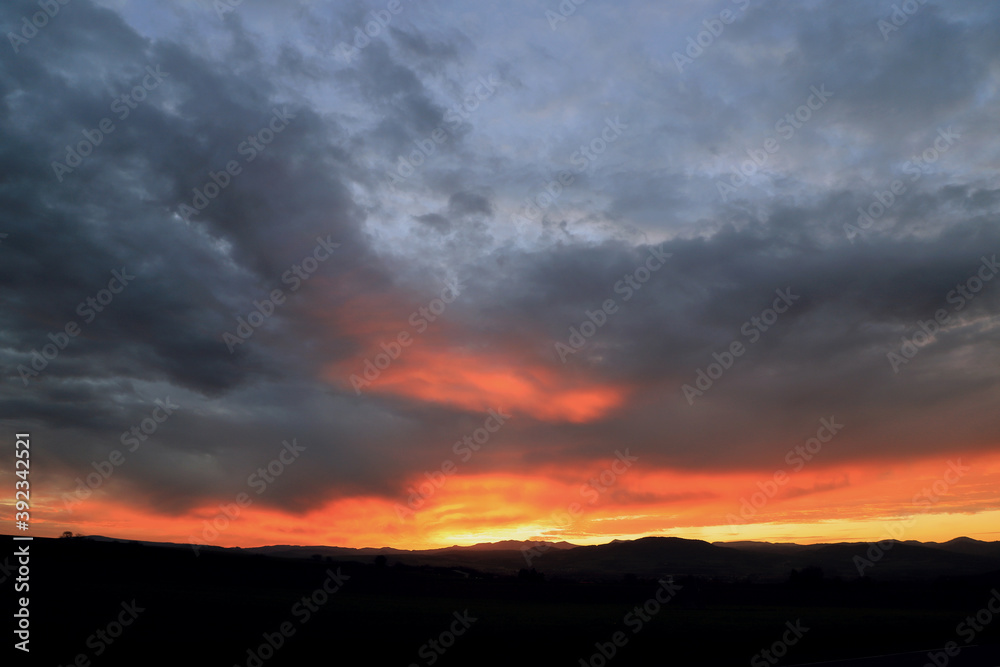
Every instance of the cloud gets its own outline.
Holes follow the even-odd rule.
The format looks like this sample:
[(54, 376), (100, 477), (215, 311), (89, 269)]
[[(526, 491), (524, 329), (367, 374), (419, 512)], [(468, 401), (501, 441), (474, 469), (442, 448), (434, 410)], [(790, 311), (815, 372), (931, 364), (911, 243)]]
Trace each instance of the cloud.
[[(661, 8), (633, 2), (621, 11), (588, 3), (555, 32), (533, 4), (410, 6), (348, 62), (334, 54), (372, 8), (245, 3), (223, 17), (195, 2), (167, 6), (75, 0), (19, 48), (0, 52), (0, 206), (1, 350), (3, 412), (47, 442), (45, 472), (55, 489), (68, 490), (166, 395), (183, 406), (106, 484), (109, 497), (176, 517), (234, 496), (288, 437), (306, 444), (308, 461), (270, 489), (260, 505), (301, 514), (324, 503), (397, 498), (412, 476), (438, 464), (490, 407), (512, 410), (517, 437), (480, 459), (495, 474), (521, 474), (527, 464), (585, 469), (623, 442), (642, 454), (644, 467), (715, 474), (772, 468), (831, 414), (848, 426), (822, 454), (824, 466), (989, 450), (993, 445), (1000, 282), (984, 281), (972, 298), (954, 296), (1000, 248), (994, 64), (999, 46), (987, 29), (999, 10), (976, 3), (928, 4), (886, 40), (876, 27), (882, 10), (863, 3), (754, 4), (681, 74), (671, 56), (704, 28), (700, 4)], [(349, 379), (404, 330), (414, 335), (410, 346), (360, 394)], [(747, 349), (693, 406), (681, 391), (736, 341)], [(801, 298), (751, 343), (743, 327), (772, 305), (776, 290), (790, 290)], [(887, 358), (942, 309), (948, 320), (899, 369)], [(621, 505), (710, 502), (708, 495), (618, 491), (609, 498)], [(775, 124), (805, 105), (813, 86), (826, 86), (833, 95), (788, 137)], [(462, 294), (418, 334), (411, 318), (458, 279)], [(558, 349), (610, 299), (617, 307), (563, 363)], [(781, 143), (730, 197), (719, 191), (771, 137)], [(402, 182), (388, 188), (388, 175), (427, 140), (436, 146)], [(80, 329), (35, 376), (32, 361), (72, 322)], [(17, 1), (0, 8), (0, 23), (15, 32), (37, 5)], [(115, 270), (136, 276), (100, 310), (85, 305), (106, 290)], [(472, 108), (461, 106), (490, 75), (504, 84)], [(232, 353), (222, 337), (258, 317), (262, 320)], [(885, 211), (854, 235), (844, 230), (875, 202)], [(671, 257), (633, 288), (653, 248)], [(609, 117), (627, 125), (616, 142), (597, 141)], [(340, 245), (327, 261), (309, 264), (320, 239)], [(942, 130), (958, 134), (948, 149), (929, 154)], [(147, 67), (167, 73), (150, 87)], [(895, 179), (905, 188), (885, 205)]]

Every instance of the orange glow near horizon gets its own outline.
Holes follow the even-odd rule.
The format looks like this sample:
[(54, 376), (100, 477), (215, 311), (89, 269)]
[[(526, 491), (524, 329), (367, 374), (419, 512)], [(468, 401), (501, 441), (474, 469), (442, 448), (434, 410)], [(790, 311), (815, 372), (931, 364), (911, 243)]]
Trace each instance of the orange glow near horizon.
[[(870, 463), (824, 468), (808, 466), (772, 488), (772, 474), (755, 472), (690, 472), (650, 468), (640, 459), (626, 469), (621, 462), (613, 472), (614, 452), (604, 459), (536, 469), (530, 474), (456, 472), (423, 500), (410, 512), (402, 488), (398, 498), (354, 497), (326, 501), (307, 513), (296, 515), (265, 505), (266, 496), (245, 507), (235, 519), (227, 519), (216, 502), (172, 517), (135, 503), (116, 501), (102, 493), (80, 503), (71, 514), (55, 496), (34, 502), (33, 525), (38, 536), (58, 536), (63, 530), (118, 538), (247, 547), (280, 544), (419, 549), (504, 540), (544, 539), (590, 545), (657, 534), (713, 541), (762, 540), (806, 543), (898, 539), (942, 542), (962, 535), (983, 540), (1000, 539), (1000, 454), (953, 455), (970, 469), (957, 476), (948, 459), (937, 458), (901, 463)], [(403, 488), (427, 481), (416, 475)], [(599, 488), (585, 486), (588, 479), (596, 479)]]

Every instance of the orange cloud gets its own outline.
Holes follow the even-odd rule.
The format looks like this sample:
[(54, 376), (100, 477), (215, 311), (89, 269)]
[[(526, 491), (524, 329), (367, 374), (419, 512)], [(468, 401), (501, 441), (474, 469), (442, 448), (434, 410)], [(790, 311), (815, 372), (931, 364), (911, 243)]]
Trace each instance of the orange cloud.
[(429, 346), (409, 350), (366, 389), (373, 392), (406, 396), (417, 400), (454, 406), (473, 411), (484, 411), (491, 407), (501, 406), (512, 412), (527, 414), (542, 420), (581, 423), (598, 419), (623, 403), (627, 394), (624, 388), (571, 379), (550, 369), (539, 366), (526, 366), (508, 359), (456, 350), (435, 349)]
[[(630, 390), (624, 386), (598, 383), (567, 367), (549, 366), (509, 346), (478, 347), (474, 349), (453, 342), (462, 338), (461, 326), (450, 318), (452, 305), (432, 294), (422, 296), (397, 292), (378, 296), (345, 296), (334, 309), (314, 314), (333, 337), (355, 341), (358, 350), (351, 358), (327, 365), (322, 372), (324, 379), (352, 391), (397, 396), (474, 411), (500, 407), (509, 412), (528, 415), (543, 421), (581, 423), (598, 420), (626, 402)], [(334, 294), (341, 295), (343, 286), (323, 285)]]
[[(472, 411), (501, 407), (510, 412), (529, 415), (543, 421), (582, 423), (599, 419), (624, 403), (629, 393), (626, 387), (599, 383), (535, 363), (526, 362), (520, 356), (499, 348), (475, 351), (447, 344), (440, 335), (429, 332), (418, 336), (405, 326), (388, 335), (373, 334), (370, 338), (386, 345), (395, 355), (395, 359), (379, 344), (352, 359), (329, 366), (324, 373), (326, 380), (366, 392), (406, 397), (414, 400), (452, 406)], [(400, 330), (411, 334), (405, 346), (398, 343)]]

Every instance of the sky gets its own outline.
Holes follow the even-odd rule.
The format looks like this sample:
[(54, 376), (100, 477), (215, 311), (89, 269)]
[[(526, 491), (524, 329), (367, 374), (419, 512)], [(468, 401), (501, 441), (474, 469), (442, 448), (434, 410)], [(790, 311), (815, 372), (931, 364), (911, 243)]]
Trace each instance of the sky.
[[(0, 6), (0, 220), (0, 421), (6, 441), (30, 433), (31, 530), (218, 545), (308, 544), (415, 549), (510, 539), (549, 539), (588, 545), (655, 534), (712, 540), (833, 541), (1000, 539), (1000, 279), (1000, 45), (996, 2), (746, 1), (605, 2), (595, 0), (318, 2), (70, 0), (47, 5), (17, 0)], [(4, 489), (16, 483), (13, 447), (0, 464)]]

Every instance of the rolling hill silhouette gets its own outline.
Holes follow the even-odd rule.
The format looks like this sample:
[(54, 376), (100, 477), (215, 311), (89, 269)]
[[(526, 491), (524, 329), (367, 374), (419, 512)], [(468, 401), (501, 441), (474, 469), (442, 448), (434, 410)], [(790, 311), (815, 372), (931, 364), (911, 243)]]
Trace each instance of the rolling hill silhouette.
[[(871, 667), (926, 663), (926, 652), (956, 639), (956, 624), (980, 612), (1000, 587), (998, 544), (959, 538), (942, 544), (895, 543), (864, 579), (851, 575), (852, 558), (868, 548), (867, 544), (797, 545), (756, 543), (712, 544), (697, 540), (656, 537), (592, 546), (554, 545), (533, 559), (531, 577), (522, 551), (544, 544), (509, 542), (421, 551), (278, 546), (249, 549), (200, 548), (197, 555), (190, 546), (95, 538), (37, 539), (32, 543), (31, 617), (36, 664), (70, 665), (82, 655), (96, 665), (148, 664), (160, 653), (184, 655), (195, 664), (238, 665), (248, 667), (312, 664), (318, 655), (332, 659), (363, 651), (364, 664), (429, 664), (418, 652), (465, 613), (476, 620), (435, 665), (581, 664), (620, 632), (627, 632), (628, 644), (615, 654), (613, 665), (741, 665), (782, 637), (790, 622), (810, 629), (781, 667), (824, 661)], [(1000, 613), (947, 666), (985, 667), (1000, 664)], [(95, 633), (106, 629), (133, 600), (143, 612), (109, 644), (94, 644)], [(665, 585), (677, 588), (668, 603), (651, 605)], [(333, 576), (344, 581), (334, 592), (316, 597)], [(636, 609), (649, 617), (635, 632)], [(282, 626), (291, 634), (274, 639)], [(316, 606), (307, 615), (303, 600)], [(860, 661), (876, 654), (891, 657)]]
[[(855, 557), (871, 561), (873, 565), (864, 568), (864, 575), (885, 580), (913, 580), (943, 576), (975, 575), (1000, 570), (1000, 542), (984, 542), (962, 537), (945, 543), (900, 542), (893, 540), (882, 542), (881, 556), (873, 562), (868, 555), (870, 545), (866, 543), (845, 543), (805, 545), (756, 542), (713, 543), (674, 537), (648, 537), (630, 541), (617, 540), (604, 545), (584, 546), (527, 541), (510, 541), (472, 546), (410, 551), (387, 548), (346, 549), (341, 547), (277, 546), (253, 548), (244, 551), (284, 557), (335, 556), (368, 559), (380, 554), (390, 556), (396, 562), (414, 566), (467, 567), (498, 574), (510, 574), (529, 566), (552, 576), (593, 580), (619, 580), (625, 574), (649, 577), (668, 575), (707, 577), (726, 581), (749, 580), (768, 582), (785, 581), (793, 568), (820, 567), (827, 575), (850, 579), (860, 577)], [(549, 545), (547, 549), (536, 550), (541, 545)]]

